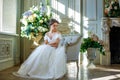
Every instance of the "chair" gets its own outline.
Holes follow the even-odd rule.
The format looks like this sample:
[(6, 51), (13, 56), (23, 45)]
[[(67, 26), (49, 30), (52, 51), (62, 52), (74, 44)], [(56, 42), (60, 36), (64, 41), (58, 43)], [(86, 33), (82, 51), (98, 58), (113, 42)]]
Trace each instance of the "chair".
[(78, 63), (79, 59), (79, 53), (80, 49), (81, 41), (82, 36), (79, 34), (71, 34), (69, 35), (63, 35), (63, 42), (62, 42), (65, 46), (66, 49), (67, 61), (72, 62), (70, 61), (75, 61), (77, 66), (77, 72), (79, 72), (79, 61)]

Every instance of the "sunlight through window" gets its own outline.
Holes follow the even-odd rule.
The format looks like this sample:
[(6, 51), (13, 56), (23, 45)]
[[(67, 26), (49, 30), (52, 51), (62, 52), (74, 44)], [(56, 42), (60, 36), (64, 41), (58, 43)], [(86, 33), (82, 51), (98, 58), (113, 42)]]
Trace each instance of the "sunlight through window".
[(79, 13), (74, 10), (70, 8), (68, 8), (68, 15), (70, 19), (71, 17), (71, 21), (73, 22), (71, 22), (73, 27), (75, 28), (73, 29), (79, 33), (80, 33), (80, 13)]
[(88, 18), (84, 16), (83, 19), (84, 19), (83, 28), (83, 33), (84, 31), (83, 35), (84, 33), (84, 37), (88, 37), (88, 21), (87, 20)]
[(61, 13), (65, 15), (65, 5), (55, 0), (52, 0), (52, 4), (53, 2), (52, 7), (52, 8)]
[[(0, 5), (1, 3), (0, 8), (0, 30), (1, 32), (10, 33), (16, 33), (16, 14), (15, 16), (16, 12), (16, 5), (12, 5), (17, 3), (16, 2), (15, 0), (14, 0), (10, 2), (7, 1), (9, 0), (0, 0)], [(6, 7), (6, 5), (7, 5), (7, 6)], [(8, 10), (9, 10), (9, 11), (8, 12)], [(14, 13), (14, 14), (13, 15), (13, 13)]]
[[(119, 77), (116, 75), (110, 75), (112, 76), (107, 76), (98, 78), (92, 79), (90, 80), (118, 80)], [(120, 75), (120, 74), (119, 73), (119, 75)]]
[(62, 3), (62, 1), (52, 0), (51, 1), (51, 6), (53, 10), (52, 14), (53, 12), (53, 17), (57, 19), (58, 20), (62, 20), (62, 18), (66, 18), (65, 17), (70, 19), (70, 22), (68, 23), (69, 27), (70, 28), (72, 32), (70, 33), (74, 34), (74, 32), (81, 33), (81, 29), (80, 24), (81, 20), (80, 16), (81, 18), (80, 14), (81, 16), (80, 12), (79, 8), (80, 9), (79, 7), (81, 6), (77, 6), (75, 5), (79, 4), (74, 1), (71, 2), (67, 1), (69, 2), (65, 1), (65, 3)]
[(2, 0), (0, 0), (0, 32), (2, 29), (2, 10), (3, 6), (2, 8), (3, 4)]

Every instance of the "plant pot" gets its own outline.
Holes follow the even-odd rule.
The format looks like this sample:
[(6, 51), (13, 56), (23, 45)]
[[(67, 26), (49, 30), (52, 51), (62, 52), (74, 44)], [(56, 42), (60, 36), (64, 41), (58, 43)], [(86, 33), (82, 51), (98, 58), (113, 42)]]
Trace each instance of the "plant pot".
[(43, 38), (42, 33), (39, 33), (39, 35), (33, 39), (32, 38), (33, 42), (31, 49), (32, 47), (33, 49), (40, 45), (40, 42), (42, 39)]
[(96, 67), (93, 62), (94, 62), (94, 61), (96, 57), (96, 48), (88, 48), (87, 51), (87, 57), (89, 61), (88, 66), (88, 68), (95, 68)]

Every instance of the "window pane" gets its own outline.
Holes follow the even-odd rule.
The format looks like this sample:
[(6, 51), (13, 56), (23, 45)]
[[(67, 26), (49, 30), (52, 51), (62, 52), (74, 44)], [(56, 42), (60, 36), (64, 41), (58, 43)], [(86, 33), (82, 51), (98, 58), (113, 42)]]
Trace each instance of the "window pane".
[(2, 22), (3, 20), (2, 25), (2, 32), (16, 33), (16, 7), (15, 3), (16, 5), (16, 0), (11, 0), (13, 1), (7, 0), (3, 0), (3, 8), (2, 13), (3, 11), (3, 15)]
[(0, 0), (0, 32), (2, 29), (2, 5), (3, 7), (2, 3), (3, 4), (2, 1), (3, 0)]

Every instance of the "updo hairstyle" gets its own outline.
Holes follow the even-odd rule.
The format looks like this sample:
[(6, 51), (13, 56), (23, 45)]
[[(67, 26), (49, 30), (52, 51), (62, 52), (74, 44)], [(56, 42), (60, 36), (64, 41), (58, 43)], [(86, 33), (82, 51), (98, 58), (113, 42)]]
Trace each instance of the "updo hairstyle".
[(55, 23), (59, 23), (58, 24), (60, 23), (55, 19), (51, 19), (49, 22), (49, 26), (50, 26)]

